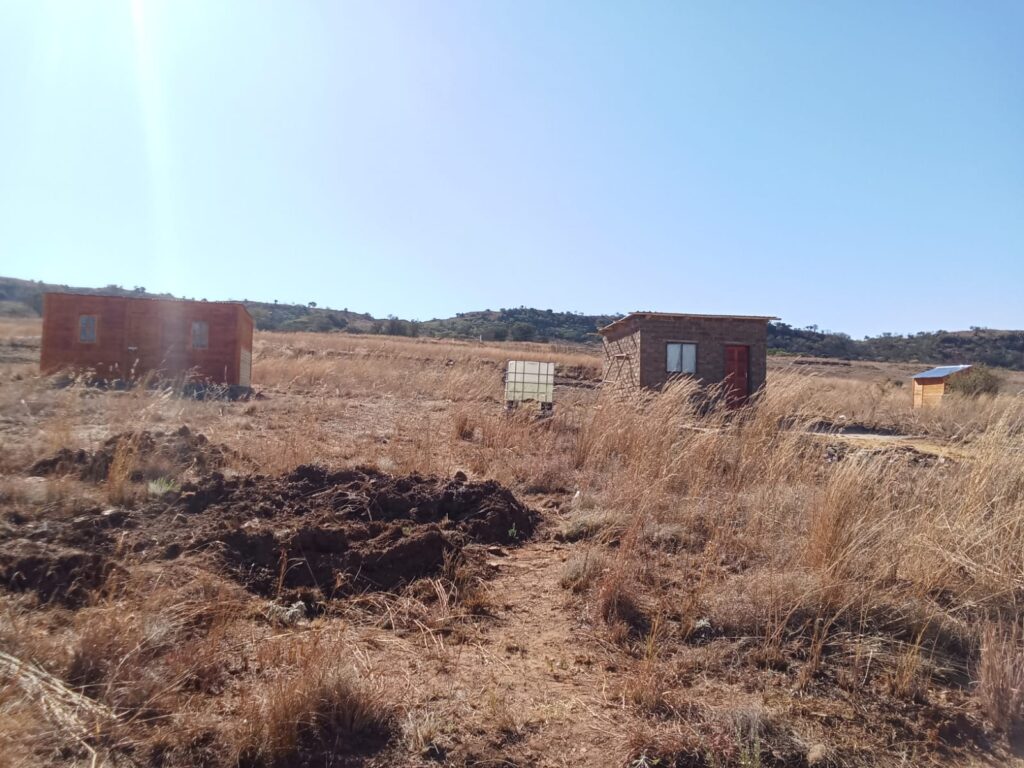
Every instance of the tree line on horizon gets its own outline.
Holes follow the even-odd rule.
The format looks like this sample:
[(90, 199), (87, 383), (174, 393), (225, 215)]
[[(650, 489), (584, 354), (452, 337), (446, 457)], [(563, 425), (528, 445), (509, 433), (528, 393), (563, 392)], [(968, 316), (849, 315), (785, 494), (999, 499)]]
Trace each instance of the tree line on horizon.
[[(375, 319), (371, 314), (318, 306), (315, 302), (299, 304), (242, 300), (260, 330), (277, 331), (334, 332), (497, 341), (528, 341), (599, 345), (598, 328), (620, 318), (622, 314), (593, 315), (523, 307), (457, 313), (454, 317), (422, 321), (402, 319), (394, 315)], [(972, 363), (1024, 371), (1024, 331), (1000, 331), (974, 327), (966, 331), (929, 331), (906, 335), (887, 333), (857, 340), (844, 333), (822, 330), (815, 326), (799, 328), (777, 320), (768, 325), (768, 346), (770, 354), (885, 362)], [(42, 309), (42, 294), (49, 291), (70, 291), (117, 295), (175, 298), (169, 294), (152, 294), (139, 285), (130, 289), (115, 285), (92, 290), (0, 277), (0, 316), (40, 316)]]

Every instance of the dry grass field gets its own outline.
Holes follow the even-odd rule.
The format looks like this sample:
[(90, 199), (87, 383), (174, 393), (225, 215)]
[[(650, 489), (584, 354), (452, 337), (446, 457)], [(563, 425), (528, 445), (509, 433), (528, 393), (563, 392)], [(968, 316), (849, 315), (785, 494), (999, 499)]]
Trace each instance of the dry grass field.
[[(700, 407), (688, 383), (644, 399), (600, 391), (601, 358), (588, 350), (525, 344), (478, 344), (346, 335), (257, 333), (253, 378), (261, 397), (245, 402), (195, 401), (154, 389), (107, 391), (38, 377), (38, 320), (0, 323), (0, 764), (118, 766), (887, 766), (1012, 764), (1024, 744), (1024, 380), (1008, 375), (1002, 394), (972, 400), (954, 397), (928, 413), (911, 410), (907, 366), (812, 364), (773, 359), (766, 394), (742, 412)], [(503, 411), (500, 372), (509, 357), (555, 361), (558, 373), (554, 416)]]

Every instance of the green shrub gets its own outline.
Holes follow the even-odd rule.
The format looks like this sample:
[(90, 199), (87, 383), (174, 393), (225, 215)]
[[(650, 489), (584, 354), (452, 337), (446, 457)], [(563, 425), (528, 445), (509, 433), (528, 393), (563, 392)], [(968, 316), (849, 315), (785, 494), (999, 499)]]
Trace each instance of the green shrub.
[(533, 341), (537, 334), (536, 329), (533, 325), (526, 322), (516, 322), (511, 325), (510, 334), (513, 341)]
[(996, 394), (1000, 390), (1001, 378), (998, 374), (986, 365), (980, 364), (949, 378), (946, 385), (948, 391), (971, 397), (976, 397), (983, 394)]

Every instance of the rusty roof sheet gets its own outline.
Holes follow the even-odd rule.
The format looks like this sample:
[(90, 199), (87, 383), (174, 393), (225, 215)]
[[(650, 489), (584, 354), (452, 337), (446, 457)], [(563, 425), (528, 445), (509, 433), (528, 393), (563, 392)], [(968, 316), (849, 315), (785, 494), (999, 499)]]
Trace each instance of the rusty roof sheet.
[(615, 328), (626, 321), (633, 318), (681, 318), (704, 319), (743, 320), (769, 322), (780, 318), (772, 316), (728, 315), (688, 313), (677, 313), (638, 311), (632, 312), (617, 320), (599, 329), (598, 333), (603, 334)]

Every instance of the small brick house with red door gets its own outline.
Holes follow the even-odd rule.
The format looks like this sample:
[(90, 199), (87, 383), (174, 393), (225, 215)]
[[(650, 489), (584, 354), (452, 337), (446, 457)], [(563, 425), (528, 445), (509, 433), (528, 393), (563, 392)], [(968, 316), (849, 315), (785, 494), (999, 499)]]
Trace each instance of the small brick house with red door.
[(167, 299), (68, 293), (46, 293), (43, 300), (43, 330), (40, 368), (43, 375), (65, 370), (91, 371), (100, 378), (131, 380), (150, 374), (171, 378), (187, 375), (196, 381), (251, 387), (253, 320), (242, 303), (190, 301)]
[(606, 355), (605, 383), (634, 388), (658, 389), (675, 377), (692, 376), (704, 385), (726, 384), (730, 404), (740, 404), (765, 385), (767, 362), (767, 325), (775, 317), (763, 316), (708, 315), (647, 312), (634, 312), (600, 329)]

